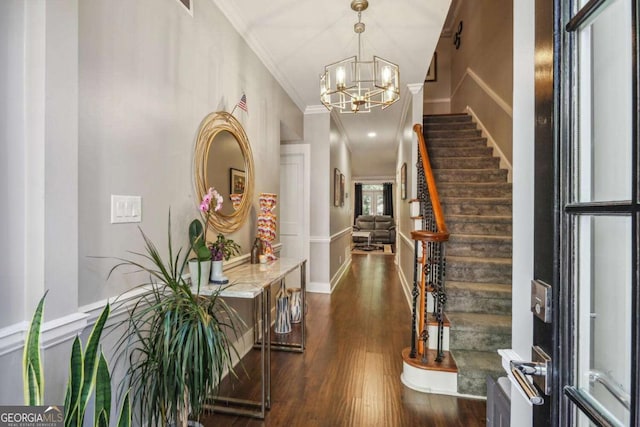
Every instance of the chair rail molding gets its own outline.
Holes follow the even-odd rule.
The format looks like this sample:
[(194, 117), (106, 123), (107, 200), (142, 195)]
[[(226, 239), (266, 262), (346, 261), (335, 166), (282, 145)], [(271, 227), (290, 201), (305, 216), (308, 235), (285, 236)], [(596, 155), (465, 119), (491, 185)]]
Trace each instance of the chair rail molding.
[(337, 233), (332, 234), (329, 239), (330, 242), (333, 242), (351, 233), (352, 229), (351, 225), (342, 230), (337, 232)]
[(450, 99), (453, 99), (463, 83), (469, 76), (509, 117), (513, 118), (513, 110), (511, 106), (494, 91), (491, 88), (488, 84), (477, 75), (474, 71), (469, 68), (467, 68), (465, 72), (452, 92)]
[[(42, 349), (47, 349), (72, 339), (83, 331), (88, 325), (89, 314), (78, 312), (44, 322), (42, 326), (41, 345)], [(0, 357), (16, 351), (21, 350), (24, 346), (27, 333), (30, 323), (29, 321), (23, 321), (4, 328), (0, 329)]]
[(433, 98), (431, 99), (425, 99), (424, 102), (426, 104), (434, 104), (445, 103), (449, 103), (451, 102), (451, 98)]

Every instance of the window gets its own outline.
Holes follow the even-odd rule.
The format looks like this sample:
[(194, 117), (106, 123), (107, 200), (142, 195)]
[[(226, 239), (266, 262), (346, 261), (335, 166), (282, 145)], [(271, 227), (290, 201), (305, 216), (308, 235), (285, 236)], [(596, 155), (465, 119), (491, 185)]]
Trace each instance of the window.
[(378, 184), (374, 185), (362, 185), (362, 211), (363, 215), (383, 215), (384, 209), (383, 186), (384, 185)]

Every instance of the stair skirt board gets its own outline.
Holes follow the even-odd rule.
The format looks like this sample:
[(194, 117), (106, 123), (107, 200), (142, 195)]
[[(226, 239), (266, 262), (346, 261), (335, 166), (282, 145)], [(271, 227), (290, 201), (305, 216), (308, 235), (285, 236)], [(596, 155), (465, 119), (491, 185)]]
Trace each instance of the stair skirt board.
[(453, 372), (437, 371), (421, 369), (414, 367), (403, 361), (403, 372), (401, 375), (401, 382), (407, 387), (418, 392), (451, 395), (457, 396), (457, 373)]

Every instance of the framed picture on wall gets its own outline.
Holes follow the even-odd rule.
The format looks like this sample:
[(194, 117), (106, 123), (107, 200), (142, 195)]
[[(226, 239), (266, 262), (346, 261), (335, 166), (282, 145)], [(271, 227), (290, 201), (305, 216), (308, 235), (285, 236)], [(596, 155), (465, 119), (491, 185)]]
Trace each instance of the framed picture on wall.
[(431, 63), (428, 70), (425, 80), (425, 82), (433, 82), (437, 81), (437, 52), (434, 52)]
[(341, 174), (339, 170), (340, 169), (334, 168), (334, 205), (335, 207), (339, 207), (341, 202)]
[(246, 175), (245, 171), (233, 168), (230, 168), (230, 185), (229, 194), (244, 194)]
[(402, 164), (400, 177), (401, 191), (401, 197), (403, 201), (407, 198), (407, 166), (406, 162)]
[(340, 206), (344, 206), (345, 194), (345, 177), (342, 173), (340, 176)]

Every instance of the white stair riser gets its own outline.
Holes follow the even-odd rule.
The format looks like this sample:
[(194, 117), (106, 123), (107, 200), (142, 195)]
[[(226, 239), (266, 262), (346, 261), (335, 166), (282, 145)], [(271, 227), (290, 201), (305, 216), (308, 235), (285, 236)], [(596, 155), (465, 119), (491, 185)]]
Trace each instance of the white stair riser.
[[(436, 350), (437, 349), (438, 329), (436, 325), (431, 325), (428, 327), (429, 337), (428, 348)], [(443, 351), (449, 351), (449, 327), (445, 326), (443, 330)]]
[[(428, 347), (430, 349), (437, 349), (437, 342), (438, 330), (437, 325), (428, 325), (429, 338)], [(449, 351), (449, 344), (450, 338), (449, 326), (445, 326), (443, 330), (443, 351)], [(433, 305), (433, 296), (429, 293), (427, 301), (427, 310), (429, 314), (429, 318), (432, 319)]]

